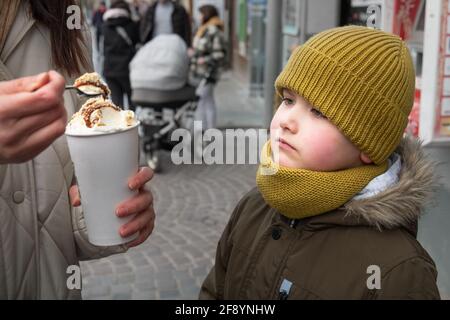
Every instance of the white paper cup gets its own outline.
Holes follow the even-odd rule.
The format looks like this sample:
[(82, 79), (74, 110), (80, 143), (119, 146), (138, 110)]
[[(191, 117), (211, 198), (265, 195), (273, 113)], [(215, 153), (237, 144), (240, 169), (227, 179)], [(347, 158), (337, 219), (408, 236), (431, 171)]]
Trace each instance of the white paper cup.
[(136, 194), (138, 191), (131, 191), (128, 186), (128, 179), (138, 172), (138, 155), (139, 151), (138, 124), (119, 132), (90, 135), (79, 135), (66, 132), (67, 140), (72, 160), (74, 164), (88, 236), (90, 242), (95, 245), (104, 246), (123, 244), (137, 238), (138, 233), (126, 238), (122, 238), (119, 233), (120, 227), (131, 220), (133, 216), (122, 218), (117, 217), (116, 210), (118, 204)]

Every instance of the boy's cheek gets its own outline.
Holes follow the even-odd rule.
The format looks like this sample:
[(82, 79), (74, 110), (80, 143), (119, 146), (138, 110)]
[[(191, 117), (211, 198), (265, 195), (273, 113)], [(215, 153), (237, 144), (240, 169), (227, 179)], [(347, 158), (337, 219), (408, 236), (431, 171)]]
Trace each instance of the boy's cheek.
[(312, 169), (318, 170), (328, 166), (329, 158), (329, 154), (323, 148), (322, 143), (318, 142), (309, 141), (305, 141), (305, 145), (308, 145), (308, 147), (304, 147), (303, 150), (304, 151), (302, 155), (304, 160), (308, 165)]
[[(308, 161), (314, 165), (318, 171), (330, 171), (341, 170), (352, 166), (359, 153), (357, 150), (347, 144), (345, 140), (335, 135), (329, 135), (315, 141), (316, 142), (309, 141), (309, 144), (313, 146), (308, 153)], [(320, 136), (320, 131), (317, 136)]]
[(303, 132), (301, 141), (302, 149), (302, 157), (308, 164), (311, 168), (320, 171), (331, 169), (333, 169), (336, 154), (339, 153), (339, 143), (330, 133), (329, 131), (319, 126), (308, 132)]

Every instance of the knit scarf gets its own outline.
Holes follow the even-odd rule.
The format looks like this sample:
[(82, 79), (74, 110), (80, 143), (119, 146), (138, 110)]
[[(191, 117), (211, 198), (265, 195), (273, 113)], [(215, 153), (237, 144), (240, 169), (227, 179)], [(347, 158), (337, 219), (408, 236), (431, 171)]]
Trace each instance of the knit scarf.
[(219, 17), (214, 17), (210, 19), (206, 22), (207, 23), (202, 24), (198, 29), (195, 36), (197, 38), (201, 38), (204, 34), (209, 26), (214, 25), (220, 28), (223, 28), (223, 23), (220, 19)]
[(263, 147), (261, 157), (261, 163), (258, 170), (256, 179), (257, 185), (263, 197), (268, 204), (290, 219), (301, 219), (322, 214), (338, 208), (350, 200), (368, 184), (372, 179), (386, 171), (388, 166), (388, 162), (378, 165), (365, 165), (353, 168), (331, 172), (319, 172), (302, 169), (296, 169), (279, 166), (272, 159), (272, 152), (269, 140)]
[(0, 54), (3, 49), (7, 39), (8, 34), (12, 26), (14, 21), (21, 2), (20, 0), (0, 0)]

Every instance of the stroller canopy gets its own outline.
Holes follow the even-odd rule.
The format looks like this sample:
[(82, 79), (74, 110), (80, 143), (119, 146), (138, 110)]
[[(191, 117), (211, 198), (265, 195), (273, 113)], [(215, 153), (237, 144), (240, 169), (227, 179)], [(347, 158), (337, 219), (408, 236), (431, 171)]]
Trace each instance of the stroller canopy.
[(142, 47), (136, 54), (129, 65), (130, 69), (130, 80), (132, 89), (147, 89), (167, 91), (180, 89), (187, 84), (189, 68), (189, 60), (186, 45), (182, 38), (175, 34), (168, 35), (159, 35)]

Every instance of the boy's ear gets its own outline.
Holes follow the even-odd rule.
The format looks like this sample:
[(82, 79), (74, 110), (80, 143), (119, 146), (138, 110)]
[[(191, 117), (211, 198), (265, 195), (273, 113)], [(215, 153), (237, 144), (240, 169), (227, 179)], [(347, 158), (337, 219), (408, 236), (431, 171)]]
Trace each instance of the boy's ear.
[(372, 164), (373, 162), (367, 155), (361, 152), (360, 157), (361, 161), (365, 164)]

